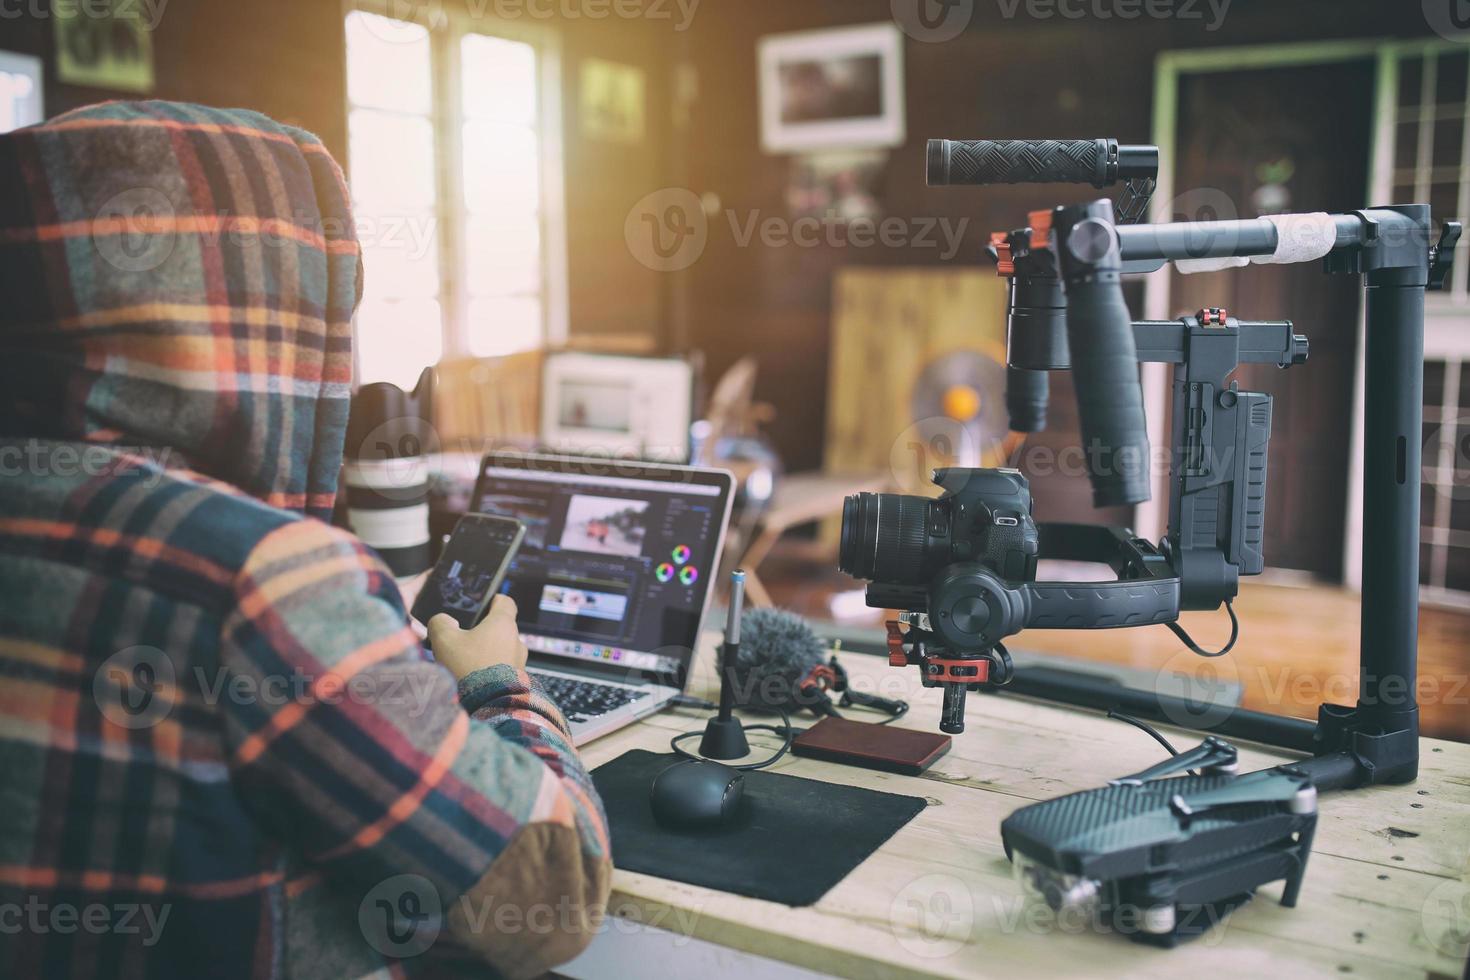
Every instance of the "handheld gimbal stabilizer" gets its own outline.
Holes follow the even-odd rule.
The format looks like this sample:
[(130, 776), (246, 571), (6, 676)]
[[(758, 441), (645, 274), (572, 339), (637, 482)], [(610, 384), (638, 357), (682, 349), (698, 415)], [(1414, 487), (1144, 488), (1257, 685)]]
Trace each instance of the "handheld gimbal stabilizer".
[[(1242, 322), (1215, 308), (1172, 321), (1130, 322), (1120, 277), (1182, 259), (1230, 264), (1324, 260), (1325, 272), (1362, 274), (1366, 288), (1363, 587), (1360, 692), (1356, 707), (1321, 705), (1317, 723), (1234, 709), (1199, 748), (1103, 787), (1024, 807), (1002, 823), (1002, 841), (1025, 882), (1052, 907), (1133, 920), (1135, 937), (1169, 946), (1198, 932), (1273, 880), (1286, 880), (1281, 904), (1295, 904), (1311, 846), (1318, 791), (1414, 780), (1418, 770), (1418, 713), (1415, 695), (1424, 291), (1442, 287), (1461, 226), (1446, 221), (1435, 245), (1427, 205), (1234, 221), (1123, 225), (1107, 200), (1033, 213), (1028, 227), (991, 237), (999, 273), (1011, 278), (1007, 402), (1014, 431), (1036, 431), (1046, 426), (1047, 371), (1072, 368), (1095, 502), (1098, 506), (1141, 503), (1151, 494), (1138, 362), (1173, 363), (1169, 531), (1156, 547), (1121, 528), (1033, 523), (1027, 481), (1012, 470), (939, 470), (940, 499), (866, 494), (847, 500), (840, 567), (870, 581), (868, 604), (906, 610), (889, 628), (890, 663), (920, 666), (926, 686), (944, 686), (943, 730), (962, 731), (965, 691), (1007, 684), (1018, 693), (1172, 722), (1195, 706), (1163, 695), (1013, 671), (1001, 640), (1025, 627), (1102, 628), (1165, 623), (1202, 656), (1227, 653), (1239, 632), (1233, 609), (1239, 576), (1261, 572), (1271, 398), (1229, 381), (1240, 363), (1302, 364), (1308, 347), (1289, 322)], [(1108, 141), (962, 144), (933, 141), (929, 153), (930, 183), (1065, 180), (1106, 184), (1146, 153)], [(1213, 609), (1224, 603), (1231, 616), (1232, 640), (1216, 654), (1203, 652), (1174, 622), (1181, 609)], [(1311, 753), (1307, 760), (1237, 777), (1235, 749), (1217, 736), (1235, 736)], [(1046, 583), (1033, 580), (1041, 556), (1109, 563), (1115, 583)], [(1141, 212), (1134, 186), (1126, 219)]]
[[(1417, 766), (1417, 711), (1413, 693), (1417, 614), (1418, 504), (1424, 290), (1442, 285), (1460, 226), (1447, 221), (1438, 245), (1431, 243), (1429, 208), (1419, 205), (1251, 220), (1119, 226), (1106, 200), (1033, 215), (1031, 227), (993, 238), (1002, 274), (1012, 273), (1010, 344), (1012, 422), (1022, 432), (1044, 426), (1046, 393), (1031, 382), (1048, 370), (1072, 366), (1094, 497), (1098, 506), (1140, 503), (1150, 497), (1147, 438), (1137, 366), (1141, 359), (1175, 364), (1170, 529), (1157, 548), (1122, 529), (1032, 523), (1026, 481), (1015, 471), (940, 471), (935, 480), (947, 491), (939, 500), (870, 494), (848, 499), (840, 566), (870, 581), (869, 605), (903, 609), (908, 632), (890, 628), (891, 663), (920, 665), (926, 684), (945, 685), (944, 730), (962, 730), (963, 692), (1012, 679), (1002, 640), (1024, 628), (1106, 628), (1173, 622), (1181, 609), (1213, 609), (1235, 597), (1239, 575), (1259, 573), (1271, 399), (1227, 382), (1239, 363), (1301, 364), (1308, 347), (1286, 322), (1241, 322), (1216, 309), (1174, 321), (1132, 322), (1120, 291), (1123, 273), (1154, 271), (1169, 261), (1263, 257), (1282, 262), (1324, 258), (1326, 271), (1360, 273), (1367, 287), (1365, 490), (1363, 685), (1358, 708), (1323, 707), (1319, 725), (1238, 710), (1215, 731), (1335, 757), (1324, 765), (1329, 786), (1412, 779)], [(1007, 181), (1122, 179), (1113, 141), (935, 143), (929, 153), (931, 183)], [(1105, 583), (1035, 583), (1035, 559), (1043, 556), (1108, 563), (1119, 580)], [(1094, 692), (1028, 688), (1016, 683), (1017, 691), (1101, 707)], [(1121, 705), (1136, 714), (1167, 719), (1156, 699)], [(1030, 167), (995, 161), (1026, 159), (1029, 151), (1040, 163)]]
[[(900, 623), (889, 624), (890, 663), (919, 666), (924, 685), (944, 688), (943, 731), (962, 732), (967, 691), (1009, 683), (1013, 673), (1003, 639), (1028, 626), (1118, 626), (1173, 621), (1179, 609), (1178, 582), (1170, 581), (1164, 557), (1152, 546), (1116, 529), (1079, 525), (1037, 525), (1032, 521), (1030, 492), (1025, 478), (1015, 471), (948, 469), (935, 472), (935, 482), (946, 491), (938, 500), (890, 494), (859, 494), (846, 502), (839, 567), (856, 577), (871, 580), (866, 601), (873, 607), (905, 609)], [(926, 158), (930, 185), (1010, 183), (1084, 183), (1099, 187), (1123, 182), (1122, 210), (1137, 217), (1146, 208), (1158, 171), (1157, 147), (1121, 145), (1113, 139), (1086, 140), (930, 141)], [(1016, 270), (1011, 304), (1049, 311), (1050, 327), (1061, 326), (1061, 352), (1066, 350), (1064, 302), (1055, 264), (1041, 252), (1015, 254), (999, 235), (992, 249), (1003, 270)], [(1034, 582), (1038, 557), (1106, 561), (1127, 583), (1085, 585)], [(1008, 402), (1015, 418), (1018, 401), (1038, 408), (1044, 425), (1047, 374), (1014, 362), (1008, 366)], [(1101, 413), (1112, 412), (1105, 390), (1094, 399)], [(1130, 411), (1142, 432), (1141, 396)], [(1135, 474), (1147, 472), (1141, 457), (1127, 468)]]
[[(943, 731), (963, 731), (964, 692), (974, 685), (1004, 686), (1012, 672), (1002, 640), (1026, 628), (1098, 629), (1173, 623), (1182, 609), (1213, 610), (1235, 598), (1239, 575), (1259, 574), (1265, 566), (1262, 545), (1272, 398), (1264, 393), (1242, 391), (1228, 378), (1241, 363), (1270, 363), (1285, 368), (1306, 361), (1308, 343), (1286, 322), (1241, 322), (1216, 309), (1173, 321), (1130, 322), (1121, 298), (1095, 288), (1102, 281), (1094, 271), (1087, 282), (1067, 280), (1069, 305), (1057, 308), (1049, 323), (1034, 316), (1023, 326), (1012, 319), (1010, 365), (1029, 375), (1072, 366), (1072, 348), (1084, 350), (1077, 364), (1102, 364), (1077, 376), (1078, 402), (1095, 408), (1082, 414), (1096, 497), (1101, 504), (1147, 500), (1149, 449), (1136, 374), (1139, 361), (1174, 363), (1174, 464), (1172, 468), (1170, 533), (1156, 546), (1125, 529), (1079, 524), (1033, 523), (1026, 479), (1017, 471), (945, 469), (934, 474), (945, 493), (939, 500), (869, 493), (853, 498), (844, 515), (841, 566), (850, 573), (869, 580), (868, 604), (907, 611), (889, 633), (891, 663), (920, 666), (926, 686), (945, 685)], [(1113, 582), (1037, 582), (1034, 575), (1039, 557), (1108, 564), (1119, 578)], [(1024, 263), (1055, 259), (1045, 236), (1052, 214), (1041, 213), (1028, 231), (1038, 250), (1016, 257)]]

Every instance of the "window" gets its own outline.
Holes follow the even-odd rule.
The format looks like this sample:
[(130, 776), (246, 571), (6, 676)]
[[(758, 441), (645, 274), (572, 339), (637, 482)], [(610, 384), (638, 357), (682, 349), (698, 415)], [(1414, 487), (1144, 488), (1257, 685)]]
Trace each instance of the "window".
[[(1463, 42), (1434, 40), (1338, 41), (1251, 48), (1168, 52), (1159, 57), (1155, 98), (1164, 107), (1177, 105), (1177, 76), (1184, 72), (1241, 70), (1243, 66), (1301, 65), (1373, 58), (1377, 66), (1370, 186), (1366, 205), (1428, 202), (1436, 221), (1470, 219), (1470, 56)], [(1470, 259), (1470, 249), (1462, 240), (1445, 290), (1426, 295), (1423, 484), (1421, 500), (1421, 602), (1470, 607)], [(1352, 587), (1361, 587), (1363, 404), (1362, 340), (1361, 333), (1345, 553), (1345, 579)], [(1169, 276), (1149, 278), (1145, 311), (1152, 317), (1169, 316)], [(1160, 375), (1144, 371), (1153, 417), (1161, 417), (1167, 386)], [(1170, 109), (1155, 135), (1168, 157), (1174, 144), (1174, 120)], [(1167, 200), (1173, 193), (1171, 172), (1165, 167), (1156, 199)], [(1156, 507), (1151, 515), (1141, 509), (1135, 525), (1162, 529)]]
[(41, 78), (42, 67), (39, 59), (29, 56), (0, 51), (0, 134), (43, 121)]
[(543, 36), (499, 36), (445, 22), (430, 26), (391, 19), (363, 9), (346, 17), (349, 114), (349, 160), (354, 208), (364, 249), (365, 291), (356, 323), (359, 379), (411, 385), (423, 367), (446, 357), (499, 355), (535, 348), (564, 335), (564, 245), (558, 205), (561, 179), (553, 134), (560, 122), (554, 106), (554, 53)]
[[(1392, 201), (1429, 202), (1436, 220), (1464, 216), (1470, 209), (1470, 149), (1465, 142), (1470, 135), (1470, 102), (1466, 96), (1470, 73), (1470, 57), (1462, 45), (1450, 50), (1429, 47), (1419, 54), (1401, 53), (1397, 59), (1397, 101), (1393, 124)], [(1444, 305), (1464, 306), (1467, 302), (1467, 263), (1456, 262), (1446, 294), (1430, 297)]]
[[(1425, 383), (1420, 581), (1424, 598), (1461, 604), (1470, 596), (1470, 335), (1470, 262), (1465, 261), (1462, 241), (1445, 291), (1426, 296)], [(1429, 202), (1436, 221), (1452, 217), (1464, 221), (1470, 211), (1470, 57), (1463, 46), (1430, 43), (1395, 46), (1388, 56), (1393, 80), (1393, 116), (1379, 124), (1390, 129), (1380, 135), (1391, 145), (1392, 200)]]
[(1424, 425), (1423, 486), (1421, 494), (1421, 546), (1420, 579), (1422, 587), (1470, 594), (1470, 363), (1461, 358), (1426, 361)]

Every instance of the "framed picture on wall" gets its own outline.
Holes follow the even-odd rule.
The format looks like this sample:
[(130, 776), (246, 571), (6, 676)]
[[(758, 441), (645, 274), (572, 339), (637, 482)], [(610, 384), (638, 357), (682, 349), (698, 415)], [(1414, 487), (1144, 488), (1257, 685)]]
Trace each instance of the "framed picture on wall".
[(759, 41), (759, 74), (763, 148), (770, 153), (804, 152), (823, 149), (892, 147), (903, 143), (906, 136), (903, 75), (903, 35), (896, 24), (886, 23), (770, 36)]
[[(130, 0), (90, 0), (85, 4), (57, 4), (52, 11), (56, 50), (56, 77), (60, 83), (146, 94), (154, 88), (152, 33), (157, 21), (146, 18), (142, 6)], [(162, 17), (161, 6), (155, 16)]]
[(583, 135), (591, 139), (629, 144), (639, 143), (645, 136), (645, 73), (639, 67), (590, 58), (583, 61), (581, 68), (581, 114)]

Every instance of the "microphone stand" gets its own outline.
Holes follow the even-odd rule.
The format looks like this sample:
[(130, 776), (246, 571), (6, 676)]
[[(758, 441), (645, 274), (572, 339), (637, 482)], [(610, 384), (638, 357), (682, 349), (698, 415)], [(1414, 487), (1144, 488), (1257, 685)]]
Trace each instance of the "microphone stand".
[(746, 756), (751, 750), (742, 724), (733, 717), (735, 687), (734, 670), (739, 647), (745, 575), (742, 569), (732, 572), (728, 615), (724, 642), (719, 653), (720, 693), (718, 714), (708, 721), (699, 749), (700, 755), (708, 759), (729, 760)]

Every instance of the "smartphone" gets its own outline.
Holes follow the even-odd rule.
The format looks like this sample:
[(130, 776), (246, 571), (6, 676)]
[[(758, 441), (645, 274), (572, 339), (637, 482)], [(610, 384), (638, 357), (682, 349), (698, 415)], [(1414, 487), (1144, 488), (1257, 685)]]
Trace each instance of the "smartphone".
[(502, 586), (508, 569), (525, 535), (525, 526), (515, 519), (472, 513), (464, 516), (455, 527), (439, 559), (419, 593), (411, 611), (413, 617), (426, 625), (433, 616), (443, 612), (456, 619), (462, 628), (471, 629), (483, 619), (494, 597)]

